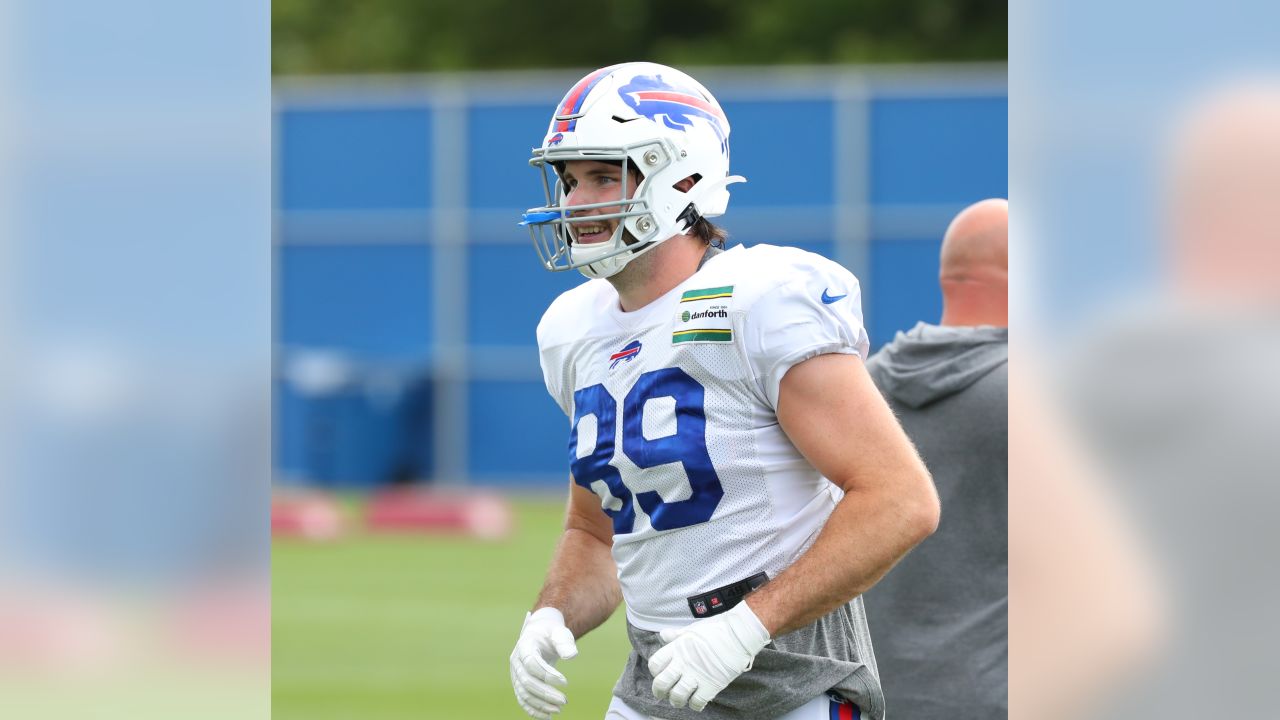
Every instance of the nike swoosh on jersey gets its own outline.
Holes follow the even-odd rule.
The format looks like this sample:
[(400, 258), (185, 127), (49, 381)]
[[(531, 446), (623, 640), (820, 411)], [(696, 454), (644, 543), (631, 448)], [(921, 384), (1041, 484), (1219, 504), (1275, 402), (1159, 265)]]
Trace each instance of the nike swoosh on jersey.
[(828, 295), (827, 289), (824, 290), (821, 296), (821, 301), (825, 304), (831, 304), (847, 296), (847, 293), (835, 296)]

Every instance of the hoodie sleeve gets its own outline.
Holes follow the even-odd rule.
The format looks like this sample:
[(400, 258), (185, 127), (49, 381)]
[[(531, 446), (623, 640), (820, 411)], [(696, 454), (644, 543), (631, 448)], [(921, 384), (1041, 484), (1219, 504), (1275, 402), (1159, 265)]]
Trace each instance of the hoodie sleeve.
[(771, 407), (776, 409), (780, 382), (791, 367), (817, 355), (833, 353), (856, 355), (864, 359), (868, 356), (869, 340), (863, 324), (859, 283), (851, 273), (836, 263), (814, 256), (817, 261), (759, 297), (746, 312), (741, 335), (747, 361), (759, 391)]

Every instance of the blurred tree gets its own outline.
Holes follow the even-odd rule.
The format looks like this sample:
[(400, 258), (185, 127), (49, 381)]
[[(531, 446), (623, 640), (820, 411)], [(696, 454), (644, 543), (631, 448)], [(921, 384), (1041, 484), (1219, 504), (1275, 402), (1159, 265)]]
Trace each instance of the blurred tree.
[(354, 73), (601, 66), (615, 62), (643, 59), (672, 64), (805, 64), (979, 60), (1007, 59), (1007, 3), (990, 0), (621, 0), (523, 2), (509, 0), (273, 0), (273, 71), (278, 74)]

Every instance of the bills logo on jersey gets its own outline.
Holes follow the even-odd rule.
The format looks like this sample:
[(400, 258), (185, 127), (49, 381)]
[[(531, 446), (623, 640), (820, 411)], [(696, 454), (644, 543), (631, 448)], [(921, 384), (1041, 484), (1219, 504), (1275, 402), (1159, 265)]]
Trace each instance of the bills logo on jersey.
[(694, 602), (694, 610), (697, 615), (705, 615), (708, 609), (705, 602), (699, 600)]
[(728, 154), (727, 137), (725, 129), (727, 118), (718, 106), (704, 98), (699, 92), (669, 84), (659, 75), (647, 76), (636, 76), (628, 83), (618, 89), (619, 96), (637, 113), (657, 123), (659, 115), (667, 127), (682, 132), (693, 125), (693, 118), (700, 118), (709, 123), (721, 142), (722, 153)]
[(609, 369), (612, 370), (622, 363), (631, 361), (641, 352), (642, 346), (640, 340), (634, 340), (626, 345), (619, 351), (609, 356), (610, 365)]

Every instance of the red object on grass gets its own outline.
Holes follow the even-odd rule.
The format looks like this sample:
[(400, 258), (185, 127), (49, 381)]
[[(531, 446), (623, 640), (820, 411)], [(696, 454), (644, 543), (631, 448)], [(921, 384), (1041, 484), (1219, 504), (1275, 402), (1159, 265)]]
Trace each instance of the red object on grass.
[(272, 499), (271, 518), (271, 531), (273, 535), (296, 537), (312, 540), (332, 540), (345, 533), (347, 523), (343, 510), (337, 501), (325, 495), (315, 494), (279, 494)]
[(412, 532), (467, 535), (490, 540), (508, 537), (513, 527), (513, 514), (507, 501), (494, 493), (481, 491), (435, 491), (410, 488), (385, 491), (371, 497), (365, 508), (365, 526), (371, 531)]

